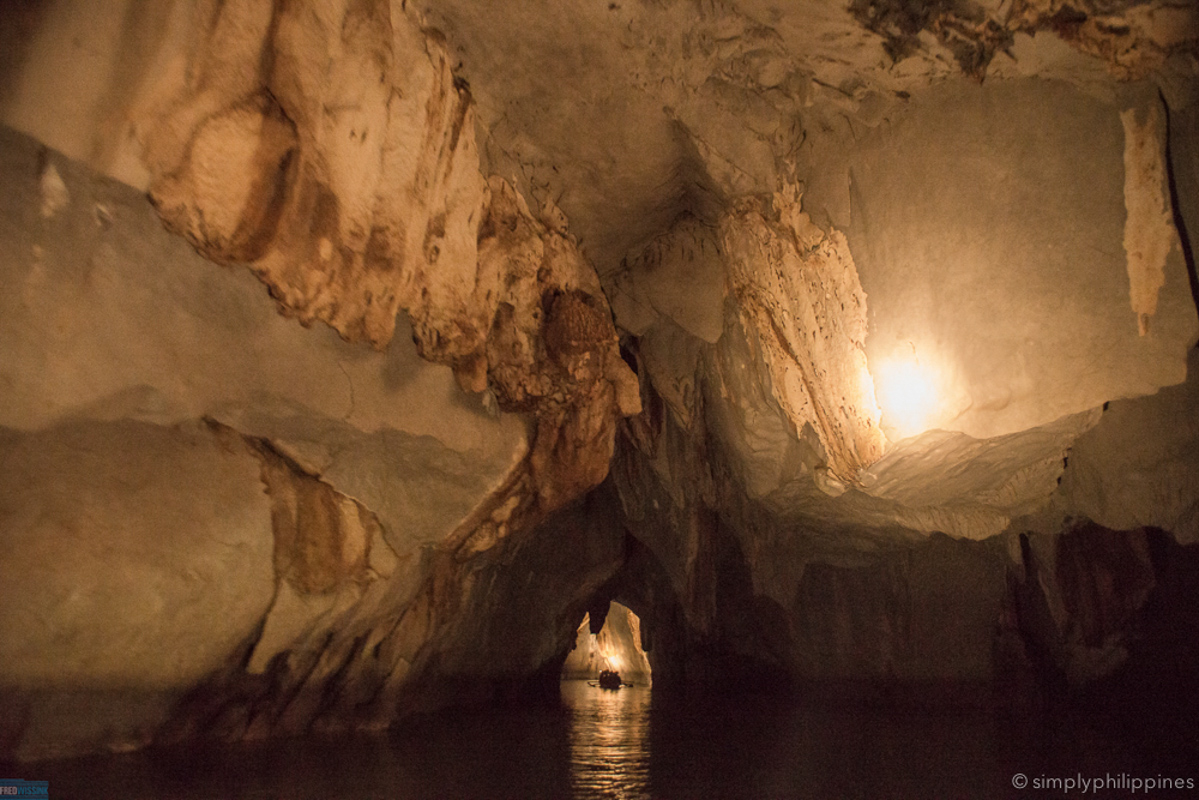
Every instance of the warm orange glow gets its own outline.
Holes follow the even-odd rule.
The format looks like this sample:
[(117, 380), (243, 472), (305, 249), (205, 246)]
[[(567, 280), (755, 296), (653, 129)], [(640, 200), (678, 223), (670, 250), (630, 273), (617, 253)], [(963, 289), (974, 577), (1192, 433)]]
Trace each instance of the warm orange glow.
[(632, 610), (614, 601), (610, 606), (605, 622), (599, 634), (591, 634), (590, 629), (590, 615), (585, 615), (576, 632), (575, 646), (568, 655), (563, 667), (563, 678), (595, 680), (603, 670), (608, 670), (619, 673), (627, 680), (638, 685), (649, 685), (651, 670), (647, 655), (641, 647), (640, 621)]
[(878, 368), (875, 379), (878, 401), (883, 413), (883, 425), (894, 429), (901, 439), (918, 434), (927, 429), (932, 421), (940, 403), (939, 388), (939, 377), (936, 371), (913, 356), (886, 361)]

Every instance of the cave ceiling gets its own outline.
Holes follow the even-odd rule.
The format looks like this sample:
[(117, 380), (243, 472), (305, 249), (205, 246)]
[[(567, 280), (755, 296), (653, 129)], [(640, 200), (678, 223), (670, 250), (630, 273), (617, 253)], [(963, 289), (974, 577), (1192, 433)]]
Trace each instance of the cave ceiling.
[[(489, 413), (522, 415), (529, 427), (525, 444), (488, 433), (487, 475), (535, 518), (602, 482), (619, 439), (654, 462), (689, 457), (657, 446), (663, 427), (675, 427), (754, 503), (813, 525), (987, 537), (1049, 502), (1074, 439), (1097, 423), (1100, 405), (1183, 382), (1197, 326), (1177, 219), (1195, 210), (1171, 199), (1164, 158), (1169, 108), (1186, 120), (1196, 82), (1196, 11), (1189, 3), (933, 2), (513, 2), (496, 11), (469, 2), (148, 4), (115, 2), (72, 17), (67, 5), (13, 4), (5, 120), (62, 152), (147, 193), (165, 226), (211, 262), (248, 265), (286, 317), (331, 326), (343, 340), (387, 350), (399, 326), (424, 361), (451, 367), (461, 391)], [(33, 386), (4, 423), (34, 428), (110, 398), (147, 390), (180, 415), (206, 416), (278, 442), (316, 474), (329, 473), (345, 440), (392, 427), (454, 439), (418, 411), (400, 413), (359, 388), (347, 414), (329, 422), (329, 389), (264, 392), (182, 391), (148, 375), (110, 376), (75, 400), (36, 397), (51, 390)], [(910, 419), (889, 403), (888, 368), (918, 363), (934, 408)], [(58, 175), (42, 173), (43, 216), (54, 218)], [(300, 403), (305, 412), (282, 417), (275, 406)], [(499, 478), (513, 460), (529, 474)], [(617, 436), (618, 419), (646, 420)]]
[(485, 169), (513, 179), (539, 201), (552, 198), (563, 210), (601, 275), (609, 275), (632, 249), (663, 231), (682, 212), (711, 213), (711, 205), (742, 194), (774, 192), (780, 179), (799, 177), (809, 184), (828, 153), (900, 113), (911, 93), (941, 82), (999, 80), (1036, 76), (1092, 87), (1164, 73), (1181, 87), (1194, 77), (1195, 16), (1186, 3), (1063, 3), (887, 2), (609, 2), (557, 4), (524, 0), (506, 4), (502, 15), (480, 14), (471, 2), (429, 2), (419, 6), (430, 22), (445, 33), (458, 70), (467, 79), (478, 110)]
[[(506, 679), (552, 668), (596, 598), (624, 600), (663, 630), (704, 643), (746, 635), (742, 620), (804, 643), (801, 622), (850, 570), (889, 552), (900, 587), (914, 551), (946, 555), (930, 598), (987, 587), (966, 675), (987, 663), (1005, 573), (1080, 518), (1122, 534), (1152, 525), (1183, 544), (1199, 542), (1199, 331), (1192, 239), (1199, 227), (1199, 11), (1191, 0), (740, 0), (512, 0), (498, 5), (452, 0), (11, 0), (0, 5), (0, 557), (0, 636), (15, 654), (0, 671), (0, 700), (22, 704), (25, 729), (0, 736), (0, 752), (49, 755), (184, 739), (203, 731), (230, 739), (387, 725), (399, 713), (457, 699), (480, 675)], [(62, 687), (100, 692), (65, 729)], [(110, 701), (128, 689), (142, 705)]]

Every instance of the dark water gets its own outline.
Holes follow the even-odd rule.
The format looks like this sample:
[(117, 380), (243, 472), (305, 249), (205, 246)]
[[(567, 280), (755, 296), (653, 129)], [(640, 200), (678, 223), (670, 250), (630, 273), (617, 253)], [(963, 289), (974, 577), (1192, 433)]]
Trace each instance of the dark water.
[[(562, 704), (432, 716), (415, 721), (402, 732), (385, 737), (277, 742), (252, 746), (138, 754), (21, 766), (19, 777), (50, 780), (51, 798), (191, 799), (240, 798), (302, 799), (433, 798), (1007, 798), (1081, 795), (1013, 788), (1012, 775), (1023, 772), (1028, 778), (1105, 775), (1193, 777), (1199, 787), (1199, 760), (1194, 759), (1195, 729), (1157, 736), (1124, 728), (1038, 720), (1006, 721), (967, 715), (904, 715), (838, 711), (762, 698), (652, 703), (649, 688), (604, 691), (581, 682), (563, 683)], [(1198, 790), (1142, 792), (1136, 797), (1199, 797)], [(1082, 796), (1127, 797), (1131, 792), (1112, 790)]]

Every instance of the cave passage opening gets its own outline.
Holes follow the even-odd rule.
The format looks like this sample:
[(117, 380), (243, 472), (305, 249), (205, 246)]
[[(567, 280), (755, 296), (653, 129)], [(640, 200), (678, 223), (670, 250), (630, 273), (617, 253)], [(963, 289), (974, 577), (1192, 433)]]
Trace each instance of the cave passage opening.
[(641, 622), (637, 614), (619, 602), (609, 602), (605, 615), (592, 612), (585, 614), (576, 632), (574, 646), (565, 659), (561, 674), (561, 680), (596, 680), (602, 671), (611, 670), (619, 673), (625, 682), (638, 686), (650, 686), (652, 682), (652, 671), (647, 653), (643, 646)]

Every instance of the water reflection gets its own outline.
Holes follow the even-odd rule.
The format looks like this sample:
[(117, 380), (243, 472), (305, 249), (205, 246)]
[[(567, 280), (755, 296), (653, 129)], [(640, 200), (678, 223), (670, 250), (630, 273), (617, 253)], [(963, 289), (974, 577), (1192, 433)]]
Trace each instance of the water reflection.
[(562, 696), (564, 703), (570, 710), (570, 766), (572, 787), (577, 797), (647, 798), (651, 796), (649, 790), (650, 758), (650, 689), (640, 686), (609, 690), (592, 686), (586, 681), (572, 680), (562, 682)]
[(124, 800), (284, 800), (400, 800), (408, 798), (973, 798), (1013, 797), (1012, 775), (1167, 774), (1190, 776), (1199, 760), (1199, 736), (1192, 725), (1167, 730), (1156, 724), (1132, 733), (1123, 724), (1095, 726), (1077, 719), (1005, 720), (970, 715), (893, 714), (823, 708), (766, 698), (671, 698), (641, 687), (607, 691), (573, 680), (562, 685), (562, 702), (440, 714), (412, 720), (393, 736), (274, 742), (227, 748), (204, 747), (18, 766), (0, 765), (0, 774), (50, 781), (52, 798), (120, 797)]

